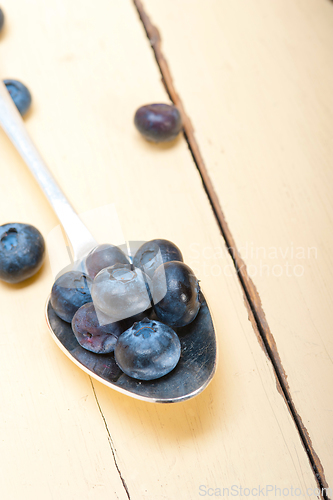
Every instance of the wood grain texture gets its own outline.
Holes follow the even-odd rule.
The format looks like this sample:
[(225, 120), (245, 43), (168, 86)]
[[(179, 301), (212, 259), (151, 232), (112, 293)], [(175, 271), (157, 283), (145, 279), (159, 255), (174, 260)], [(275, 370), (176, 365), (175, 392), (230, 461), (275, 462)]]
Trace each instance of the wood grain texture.
[[(212, 384), (196, 399), (177, 405), (155, 405), (133, 400), (93, 382), (64, 356), (49, 337), (43, 315), (44, 305), (54, 277), (48, 259), (38, 275), (24, 284), (13, 287), (0, 283), (2, 321), (0, 358), (1, 376), (1, 496), (5, 499), (38, 498), (123, 499), (198, 498), (200, 485), (213, 488), (250, 488), (265, 487), (315, 489), (317, 484), (293, 422), (276, 385), (274, 372), (253, 331), (239, 283), (186, 143), (182, 137), (170, 145), (156, 146), (146, 143), (137, 133), (132, 123), (135, 109), (143, 103), (168, 100), (149, 44), (132, 2), (99, 0), (92, 5), (86, 1), (29, 0), (2, 1), (8, 23), (1, 40), (1, 69), (3, 77), (15, 77), (27, 83), (34, 97), (34, 105), (26, 120), (27, 127), (58, 180), (79, 212), (89, 211), (114, 202), (126, 237), (133, 240), (163, 237), (175, 241), (199, 276), (215, 320), (220, 352), (218, 370)], [(46, 237), (58, 222), (35, 182), (2, 132), (0, 136), (1, 185), (0, 210), (2, 222), (25, 221), (36, 225)], [(221, 255), (210, 259), (210, 266), (223, 266), (225, 273), (219, 276), (204, 272), (204, 248), (221, 248)], [(90, 218), (90, 229), (101, 225)]]
[(331, 258), (332, 206), (328, 193), (332, 190), (331, 158), (332, 148), (329, 133), (332, 117), (333, 102), (330, 91), (333, 75), (331, 60), (333, 8), (331, 2), (246, 2), (208, 2), (204, 14), (200, 2), (166, 3), (147, 0), (145, 4), (147, 13), (163, 35), (163, 52), (169, 63), (176, 88), (195, 129), (196, 143), (219, 201), (240, 254), (241, 271), (247, 272), (248, 278), (246, 285), (291, 397), (307, 440), (313, 451), (320, 472), (332, 479), (333, 466), (331, 422), (332, 403), (332, 363), (331, 318), (332, 272)]

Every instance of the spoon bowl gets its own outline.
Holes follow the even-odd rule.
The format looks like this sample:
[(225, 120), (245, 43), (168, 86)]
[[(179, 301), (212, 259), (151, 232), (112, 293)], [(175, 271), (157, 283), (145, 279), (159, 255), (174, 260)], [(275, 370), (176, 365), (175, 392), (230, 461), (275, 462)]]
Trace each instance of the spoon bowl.
[(58, 317), (53, 309), (49, 299), (46, 305), (46, 320), (53, 339), (64, 353), (78, 366), (92, 377), (106, 385), (120, 392), (141, 400), (150, 402), (167, 403), (183, 401), (197, 395), (208, 385), (214, 374), (216, 366), (216, 342), (214, 329), (210, 313), (206, 301), (201, 293), (202, 305), (196, 318), (193, 322), (177, 331), (181, 344), (182, 355), (176, 367), (168, 374), (158, 379), (147, 381), (141, 381), (130, 377), (123, 373), (116, 363), (113, 354), (96, 354), (85, 349), (78, 344), (70, 325)]
[[(65, 354), (78, 366), (92, 377), (111, 388), (134, 398), (150, 402), (169, 403), (183, 401), (199, 394), (208, 384), (215, 373), (217, 356), (216, 336), (211, 315), (205, 299), (201, 292), (201, 307), (195, 320), (185, 327), (175, 329), (179, 336), (181, 344), (181, 357), (176, 367), (169, 373), (160, 378), (149, 381), (141, 381), (125, 375), (116, 364), (113, 353), (109, 354), (96, 354), (86, 350), (80, 346), (75, 337), (70, 324), (59, 318), (54, 311), (48, 298), (46, 306), (46, 320), (53, 339)], [(83, 223), (56, 182), (29, 136), (22, 119), (13, 102), (4, 84), (0, 80), (0, 125), (14, 145), (39, 184), (55, 212), (66, 234), (72, 250), (74, 263), (81, 262), (88, 252), (97, 246), (97, 243)]]

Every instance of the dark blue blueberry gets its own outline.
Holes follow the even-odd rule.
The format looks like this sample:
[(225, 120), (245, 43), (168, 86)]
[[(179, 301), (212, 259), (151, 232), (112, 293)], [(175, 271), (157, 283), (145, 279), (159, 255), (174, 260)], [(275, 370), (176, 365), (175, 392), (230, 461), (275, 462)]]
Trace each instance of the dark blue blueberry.
[(181, 352), (181, 347), (179, 339), (176, 333), (168, 326), (157, 321), (152, 321), (146, 318), (140, 322), (135, 324), (130, 328), (120, 335), (115, 348), (115, 360), (124, 373), (134, 378), (142, 380), (151, 380), (162, 377), (171, 371), (177, 364), (179, 360)]
[(120, 320), (131, 317), (148, 309), (151, 307), (151, 299), (149, 286), (151, 282), (150, 278), (146, 276), (144, 272), (137, 268), (133, 268), (130, 264), (116, 264), (104, 269), (95, 277), (92, 288), (92, 295), (95, 306), (106, 315), (116, 320)]
[(93, 278), (103, 269), (107, 267), (113, 266), (115, 264), (130, 264), (126, 256), (120, 248), (111, 244), (103, 244), (99, 245), (89, 253), (86, 259), (86, 266), (88, 274)]
[(31, 95), (28, 89), (24, 84), (19, 81), (11, 79), (5, 79), (4, 82), (18, 110), (22, 116), (27, 112), (30, 107), (32, 99)]
[(2, 29), (4, 24), (4, 14), (1, 8), (0, 9), (0, 33)]
[(75, 313), (81, 306), (89, 302), (92, 302), (92, 298), (90, 292), (92, 281), (90, 277), (79, 271), (71, 271), (63, 274), (56, 280), (52, 288), (50, 301), (53, 308), (57, 315), (66, 322), (71, 323)]
[(169, 325), (175, 327), (182, 327), (192, 322), (196, 317), (200, 307), (200, 301), (199, 296), (200, 290), (198, 281), (193, 272), (187, 265), (182, 262), (173, 261), (163, 264), (156, 270), (152, 282), (152, 294), (155, 312), (158, 318)]
[(152, 279), (157, 268), (163, 263), (170, 261), (184, 261), (181, 252), (177, 246), (168, 240), (160, 239), (155, 239), (145, 243), (139, 248), (134, 257), (133, 262), (134, 266), (141, 269)]
[(177, 136), (182, 129), (182, 121), (181, 116), (177, 108), (172, 105), (155, 103), (157, 104), (151, 104), (140, 107), (136, 112), (134, 119), (135, 126), (146, 139), (155, 142), (164, 142), (172, 140)]
[(123, 325), (119, 322), (115, 322), (105, 325), (101, 325), (98, 319), (95, 308), (92, 302), (89, 302), (78, 309), (75, 314), (72, 321), (72, 329), (77, 340), (81, 346), (87, 350), (100, 354), (109, 353), (113, 351), (119, 336), (124, 330)]
[(9, 283), (17, 283), (27, 279), (34, 275), (40, 268), (43, 262), (45, 251), (45, 243), (42, 234), (32, 225), (20, 223), (10, 223), (0, 226), (0, 279)]

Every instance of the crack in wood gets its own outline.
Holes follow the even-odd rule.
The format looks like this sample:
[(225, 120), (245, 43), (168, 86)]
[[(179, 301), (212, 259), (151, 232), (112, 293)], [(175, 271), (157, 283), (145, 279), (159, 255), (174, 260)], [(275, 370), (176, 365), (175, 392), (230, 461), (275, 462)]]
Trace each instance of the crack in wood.
[(217, 195), (209, 175), (195, 136), (194, 128), (174, 85), (170, 69), (161, 48), (161, 38), (158, 28), (151, 22), (150, 18), (146, 12), (141, 0), (133, 0), (134, 4), (151, 45), (159, 68), (164, 86), (171, 100), (177, 107), (181, 114), (184, 126), (184, 135), (195, 164), (202, 180), (203, 185), (223, 237), (236, 270), (244, 295), (244, 301), (248, 311), (250, 321), (260, 344), (273, 366), (276, 379), (277, 389), (284, 399), (294, 421), (315, 476), (318, 485), (322, 493), (322, 498), (329, 500), (326, 490), (328, 486), (320, 459), (314, 449), (309, 434), (300, 417), (291, 396), (286, 374), (279, 355), (275, 340), (271, 332), (264, 312), (259, 294), (252, 280), (247, 272), (246, 266), (236, 246), (235, 241), (228, 226)]
[(99, 402), (97, 396), (93, 382), (90, 376), (89, 377), (93, 392), (98, 408), (103, 420), (107, 433), (110, 447), (114, 461), (116, 469), (119, 475), (121, 481), (126, 493), (129, 500), (131, 500), (131, 499), (127, 485), (120, 470), (117, 460), (116, 455), (116, 450), (109, 430), (107, 422)]

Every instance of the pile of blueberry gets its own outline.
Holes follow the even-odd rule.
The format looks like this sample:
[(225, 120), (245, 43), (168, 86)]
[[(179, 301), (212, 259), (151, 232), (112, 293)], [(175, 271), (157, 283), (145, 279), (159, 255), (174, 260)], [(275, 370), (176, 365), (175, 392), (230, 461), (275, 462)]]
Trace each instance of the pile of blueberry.
[(115, 361), (123, 372), (131, 377), (141, 380), (152, 380), (162, 377), (175, 368), (181, 356), (181, 346), (179, 338), (173, 328), (181, 328), (194, 321), (200, 309), (200, 290), (198, 281), (192, 271), (183, 261), (182, 255), (178, 247), (169, 241), (158, 239), (144, 243), (135, 254), (133, 259), (128, 258), (121, 249), (110, 244), (99, 245), (87, 256), (84, 263), (86, 272), (76, 271), (66, 272), (57, 279), (52, 288), (50, 302), (57, 315), (63, 320), (71, 324), (73, 332), (78, 342), (83, 348), (101, 355), (114, 353)]

